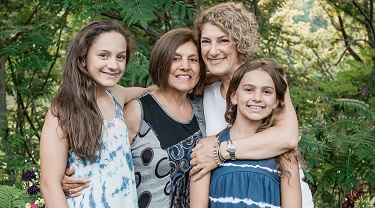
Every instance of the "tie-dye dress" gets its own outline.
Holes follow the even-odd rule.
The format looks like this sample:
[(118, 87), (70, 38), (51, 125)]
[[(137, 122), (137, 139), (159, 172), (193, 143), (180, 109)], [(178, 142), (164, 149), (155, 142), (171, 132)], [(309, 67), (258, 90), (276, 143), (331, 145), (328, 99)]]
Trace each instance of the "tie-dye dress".
[(134, 208), (138, 207), (134, 170), (128, 137), (128, 131), (124, 121), (122, 108), (113, 96), (109, 90), (106, 91), (113, 97), (116, 108), (113, 120), (104, 120), (104, 123), (102, 139), (104, 146), (98, 159), (93, 162), (79, 158), (71, 149), (69, 152), (67, 166), (73, 166), (75, 170), (74, 177), (85, 178), (91, 178), (90, 186), (82, 191), (80, 196), (73, 198), (67, 197), (67, 199), (69, 206), (77, 208), (82, 207), (93, 207), (98, 208), (102, 207), (115, 208), (125, 207)]
[[(276, 168), (276, 162), (274, 158), (261, 160), (237, 160), (225, 162), (223, 166), (212, 171), (210, 186), (210, 208), (258, 208), (262, 207), (273, 208), (279, 208), (281, 196), (280, 193), (280, 177)], [(219, 140), (224, 142), (230, 138), (230, 133), (229, 135), (230, 127), (221, 133), (219, 137)]]

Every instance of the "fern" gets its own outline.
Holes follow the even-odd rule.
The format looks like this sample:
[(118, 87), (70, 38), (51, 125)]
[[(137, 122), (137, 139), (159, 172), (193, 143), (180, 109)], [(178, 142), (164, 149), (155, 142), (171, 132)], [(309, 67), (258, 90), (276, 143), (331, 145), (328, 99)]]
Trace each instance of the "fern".
[(23, 191), (12, 186), (8, 186), (0, 185), (0, 207), (5, 208), (24, 208), (25, 206), (25, 202), (23, 198), (24, 194), (24, 192)]

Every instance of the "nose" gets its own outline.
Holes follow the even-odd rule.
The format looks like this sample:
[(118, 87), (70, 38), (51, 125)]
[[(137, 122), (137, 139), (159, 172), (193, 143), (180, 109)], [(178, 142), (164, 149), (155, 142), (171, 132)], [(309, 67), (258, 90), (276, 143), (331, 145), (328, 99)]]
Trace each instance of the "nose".
[(254, 90), (253, 97), (253, 101), (256, 102), (261, 102), (262, 98), (261, 95), (261, 91), (257, 90), (255, 92)]
[(180, 68), (181, 69), (185, 71), (187, 71), (191, 69), (191, 67), (190, 63), (188, 59), (181, 59), (181, 63)]
[(108, 59), (107, 66), (108, 69), (115, 70), (119, 68), (119, 65), (116, 57), (112, 57)]
[(211, 46), (209, 52), (211, 56), (215, 56), (219, 54), (220, 53), (218, 47), (217, 43), (213, 43), (209, 46)]

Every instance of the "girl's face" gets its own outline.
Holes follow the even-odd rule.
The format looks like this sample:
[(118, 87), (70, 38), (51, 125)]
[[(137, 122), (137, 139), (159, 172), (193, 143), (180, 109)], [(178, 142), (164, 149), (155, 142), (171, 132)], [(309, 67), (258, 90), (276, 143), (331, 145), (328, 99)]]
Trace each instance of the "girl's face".
[(202, 29), (201, 38), (201, 51), (203, 60), (210, 72), (217, 76), (224, 75), (229, 75), (231, 78), (236, 68), (237, 70), (242, 63), (240, 61), (238, 55), (238, 51), (235, 44), (226, 33), (217, 26), (210, 23), (205, 23)]
[(271, 77), (268, 73), (260, 69), (245, 73), (236, 91), (232, 96), (231, 100), (234, 105), (237, 105), (237, 115), (236, 120), (238, 119), (262, 122), (262, 120), (271, 114), (272, 110), (276, 108), (278, 104), (278, 101), (276, 97), (276, 92), (275, 85)]
[(175, 89), (178, 91), (188, 92), (189, 90), (194, 88), (199, 81), (200, 71), (199, 59), (197, 46), (192, 42), (190, 41), (183, 44), (177, 48), (175, 55), (170, 67), (168, 81), (169, 88)]
[(126, 55), (127, 44), (125, 39), (122, 34), (112, 31), (114, 32), (106, 32), (99, 35), (95, 41), (90, 47), (86, 58), (83, 63), (87, 68), (88, 72), (92, 78), (96, 83), (98, 88), (106, 88), (115, 86), (124, 74), (126, 63)]

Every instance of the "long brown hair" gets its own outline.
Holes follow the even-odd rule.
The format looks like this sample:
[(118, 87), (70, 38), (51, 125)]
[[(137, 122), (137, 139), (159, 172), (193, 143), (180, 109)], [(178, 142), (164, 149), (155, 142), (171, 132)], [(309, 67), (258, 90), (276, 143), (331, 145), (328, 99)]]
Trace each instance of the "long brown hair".
[(90, 160), (96, 160), (96, 151), (100, 151), (102, 144), (101, 137), (102, 133), (103, 119), (96, 101), (96, 84), (89, 74), (87, 69), (83, 64), (90, 48), (101, 34), (114, 31), (123, 35), (127, 43), (126, 56), (126, 65), (128, 62), (132, 47), (132, 43), (130, 37), (121, 25), (114, 21), (105, 20), (101, 21), (95, 21), (84, 26), (72, 40), (68, 49), (63, 74), (63, 79), (59, 89), (51, 107), (52, 111), (52, 115), (58, 118), (59, 125), (63, 133), (63, 139), (68, 139), (70, 148), (80, 157)]
[[(285, 94), (287, 90), (287, 83), (285, 79), (285, 70), (274, 61), (271, 59), (257, 59), (255, 60), (247, 61), (237, 70), (235, 72), (229, 86), (228, 91), (226, 95), (226, 102), (227, 104), (225, 116), (226, 121), (231, 125), (233, 125), (235, 121), (237, 114), (237, 105), (233, 105), (231, 101), (231, 97), (236, 91), (242, 79), (246, 73), (259, 69), (264, 71), (268, 73), (272, 79), (275, 85), (276, 97), (278, 104), (276, 108), (265, 118), (264, 118), (262, 123), (255, 132), (260, 132), (271, 127), (277, 123), (277, 117), (284, 108), (285, 106)], [(283, 167), (286, 163), (286, 161), (292, 161), (292, 156), (296, 157), (298, 161), (302, 164), (304, 164), (304, 160), (299, 150), (296, 148), (276, 157), (276, 160), (278, 165), (278, 169), (282, 174), (284, 169)], [(287, 175), (285, 176), (290, 177), (290, 171), (284, 173)]]

